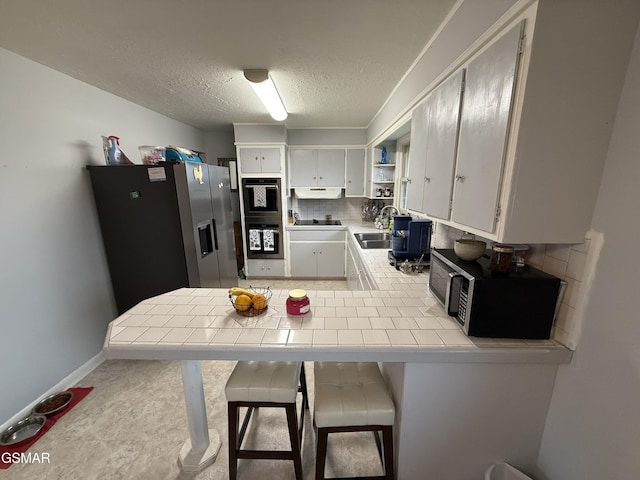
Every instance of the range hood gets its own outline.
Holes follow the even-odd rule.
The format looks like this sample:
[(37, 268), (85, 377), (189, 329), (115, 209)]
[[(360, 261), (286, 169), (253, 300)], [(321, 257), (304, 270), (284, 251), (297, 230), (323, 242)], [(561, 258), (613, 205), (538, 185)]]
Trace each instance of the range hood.
[(295, 187), (294, 191), (297, 198), (304, 199), (336, 199), (342, 197), (342, 188), (336, 187)]

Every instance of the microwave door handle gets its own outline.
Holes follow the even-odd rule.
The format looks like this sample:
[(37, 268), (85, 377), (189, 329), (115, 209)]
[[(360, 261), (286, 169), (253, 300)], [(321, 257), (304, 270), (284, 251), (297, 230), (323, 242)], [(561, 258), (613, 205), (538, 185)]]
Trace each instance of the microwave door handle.
[(447, 285), (445, 295), (445, 309), (450, 316), (450, 311), (451, 293), (453, 285), (454, 279), (457, 277), (462, 277), (461, 273), (453, 272), (449, 272), (448, 277)]

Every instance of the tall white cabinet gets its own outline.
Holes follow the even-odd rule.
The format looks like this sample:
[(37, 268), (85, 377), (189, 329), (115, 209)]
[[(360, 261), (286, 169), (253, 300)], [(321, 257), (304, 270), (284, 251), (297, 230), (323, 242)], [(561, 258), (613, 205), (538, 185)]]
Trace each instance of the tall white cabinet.
[(485, 232), (494, 232), (496, 220), (500, 212), (498, 204), (506, 149), (509, 123), (513, 102), (513, 96), (518, 63), (523, 25), (518, 25), (503, 36), (490, 47), (469, 63), (466, 69), (464, 99), (461, 116), (452, 211), (452, 220), (457, 223), (478, 229)]
[(412, 116), (412, 141), (408, 174), (410, 181), (407, 194), (407, 205), (409, 209), (426, 213), (435, 218), (448, 220), (450, 215), (461, 99), (463, 85), (464, 71), (460, 70), (445, 81), (432, 92), (423, 103), (414, 110)]

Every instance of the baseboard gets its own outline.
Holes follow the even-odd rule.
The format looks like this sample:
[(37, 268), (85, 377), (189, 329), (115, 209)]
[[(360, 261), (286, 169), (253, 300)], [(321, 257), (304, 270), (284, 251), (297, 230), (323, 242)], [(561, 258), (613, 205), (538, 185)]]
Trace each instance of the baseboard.
[(0, 426), (0, 433), (10, 426), (28, 415), (36, 404), (43, 398), (54, 393), (68, 389), (76, 384), (90, 373), (101, 364), (105, 361), (105, 356), (103, 350), (75, 370), (68, 375), (55, 385), (45, 392), (39, 397), (1, 425)]

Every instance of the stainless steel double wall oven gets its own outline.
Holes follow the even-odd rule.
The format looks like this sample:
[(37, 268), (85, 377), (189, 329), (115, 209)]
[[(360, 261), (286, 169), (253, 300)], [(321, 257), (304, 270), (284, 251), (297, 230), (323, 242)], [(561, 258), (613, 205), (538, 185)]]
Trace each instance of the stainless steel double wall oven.
[(281, 178), (244, 178), (242, 181), (246, 243), (248, 259), (284, 259), (281, 188)]

